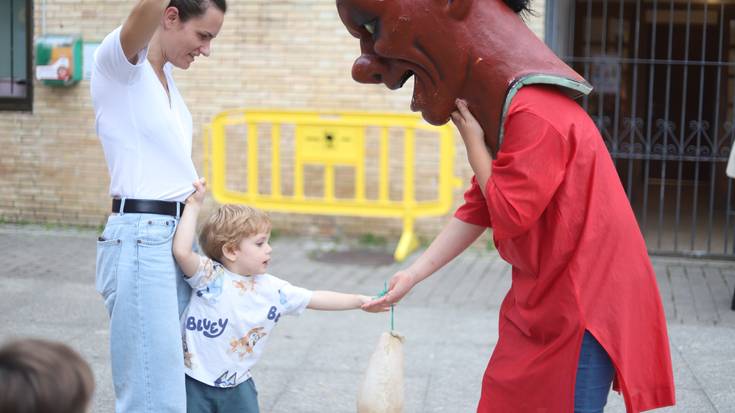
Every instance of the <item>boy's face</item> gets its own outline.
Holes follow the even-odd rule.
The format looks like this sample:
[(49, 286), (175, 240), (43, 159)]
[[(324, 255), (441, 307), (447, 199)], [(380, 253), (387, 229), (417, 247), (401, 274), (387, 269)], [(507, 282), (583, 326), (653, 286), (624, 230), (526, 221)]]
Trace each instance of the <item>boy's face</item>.
[(271, 257), (270, 256), (272, 249), (268, 242), (270, 234), (269, 232), (262, 232), (246, 238), (242, 239), (232, 254), (234, 259), (233, 266), (234, 272), (243, 275), (257, 275), (265, 273)]

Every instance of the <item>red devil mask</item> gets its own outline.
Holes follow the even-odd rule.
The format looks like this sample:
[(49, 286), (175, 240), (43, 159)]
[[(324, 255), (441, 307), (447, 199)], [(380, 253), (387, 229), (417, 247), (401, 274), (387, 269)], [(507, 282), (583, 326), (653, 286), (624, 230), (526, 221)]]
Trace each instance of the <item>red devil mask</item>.
[(455, 107), (455, 98), (462, 98), (468, 101), (471, 110), (484, 129), (486, 142), (491, 152), (496, 153), (501, 144), (505, 114), (514, 95), (522, 86), (530, 84), (549, 84), (558, 86), (574, 97), (589, 93), (592, 88), (583, 78), (559, 59), (502, 0), (336, 0), (340, 17), (350, 33), (360, 40), (361, 56), (353, 63), (352, 76), (356, 81), (364, 83), (384, 83), (389, 89), (398, 89), (413, 76), (414, 86), (411, 110), (420, 111), (427, 122), (437, 125), (446, 123)]

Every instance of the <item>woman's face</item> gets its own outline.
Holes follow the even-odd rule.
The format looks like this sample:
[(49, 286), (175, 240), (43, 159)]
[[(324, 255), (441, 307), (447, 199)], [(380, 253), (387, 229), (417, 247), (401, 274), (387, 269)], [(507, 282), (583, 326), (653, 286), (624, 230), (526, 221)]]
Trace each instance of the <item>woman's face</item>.
[(182, 69), (187, 69), (199, 55), (209, 56), (211, 51), (211, 42), (218, 34), (224, 21), (224, 13), (211, 4), (202, 15), (192, 17), (185, 22), (181, 21), (178, 15), (178, 11), (173, 7), (167, 9), (165, 15), (163, 48), (166, 60), (170, 62), (176, 67)]

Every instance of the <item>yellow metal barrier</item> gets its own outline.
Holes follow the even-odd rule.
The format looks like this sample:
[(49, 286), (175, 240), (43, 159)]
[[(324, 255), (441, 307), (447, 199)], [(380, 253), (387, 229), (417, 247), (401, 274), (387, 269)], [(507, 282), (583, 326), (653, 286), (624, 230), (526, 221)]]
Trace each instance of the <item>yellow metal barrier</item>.
[[(312, 112), (252, 110), (228, 110), (217, 115), (204, 131), (205, 173), (214, 197), (219, 203), (242, 203), (270, 211), (311, 214), (403, 218), (403, 232), (394, 254), (396, 261), (402, 261), (418, 247), (418, 241), (414, 231), (415, 218), (444, 215), (452, 208), (452, 190), (460, 184), (453, 174), (455, 153), (452, 130), (449, 126), (435, 127), (427, 124), (415, 115), (360, 113), (355, 112), (330, 114)], [(416, 201), (415, 196), (414, 168), (415, 156), (415, 136), (418, 129), (438, 134), (440, 153), (437, 198), (427, 201)], [(243, 191), (228, 190), (226, 177), (228, 147), (226, 128), (233, 126), (245, 126), (247, 130), (247, 189)], [(403, 128), (403, 195), (401, 200), (389, 199), (389, 129)], [(366, 131), (368, 127), (379, 128), (379, 183), (377, 199), (366, 199), (365, 177)], [(294, 129), (294, 186), (292, 195), (283, 194), (281, 184), (281, 131), (285, 124)], [(260, 193), (258, 185), (259, 168), (258, 161), (258, 129), (269, 125), (271, 134), (270, 193)], [(353, 167), (355, 172), (354, 198), (336, 198), (334, 169), (336, 165)], [(304, 165), (317, 165), (324, 167), (324, 193), (322, 197), (304, 196)]]

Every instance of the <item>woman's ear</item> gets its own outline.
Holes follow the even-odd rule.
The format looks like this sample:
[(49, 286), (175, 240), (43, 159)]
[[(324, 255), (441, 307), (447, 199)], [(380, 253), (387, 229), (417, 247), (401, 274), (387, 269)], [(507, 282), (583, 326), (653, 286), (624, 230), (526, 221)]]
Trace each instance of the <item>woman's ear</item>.
[(163, 19), (164, 17), (164, 26), (167, 28), (172, 28), (180, 21), (179, 10), (175, 7), (172, 6), (165, 9)]
[(447, 11), (449, 16), (454, 19), (459, 21), (464, 20), (470, 11), (473, 1), (474, 0), (444, 0), (448, 3), (446, 5)]

